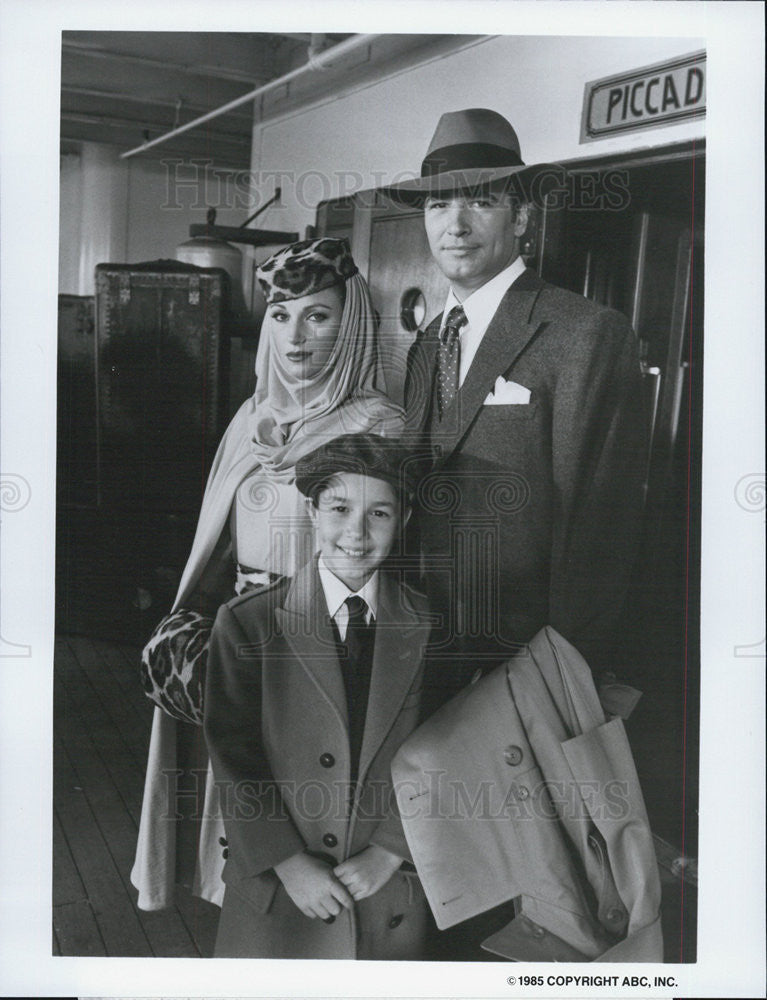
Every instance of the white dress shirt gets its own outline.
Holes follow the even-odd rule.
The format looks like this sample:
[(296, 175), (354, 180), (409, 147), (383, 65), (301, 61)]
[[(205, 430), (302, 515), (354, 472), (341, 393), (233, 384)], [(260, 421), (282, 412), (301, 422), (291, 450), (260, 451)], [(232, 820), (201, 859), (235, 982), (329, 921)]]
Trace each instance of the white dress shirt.
[(460, 329), (460, 359), (458, 383), (461, 386), (487, 329), (504, 296), (510, 287), (521, 275), (526, 267), (524, 260), (519, 255), (513, 262), (461, 302), (451, 287), (448, 294), (441, 322), (440, 331), (450, 310), (457, 305), (462, 305), (468, 322)]
[(366, 602), (368, 609), (366, 613), (366, 624), (370, 624), (371, 620), (375, 620), (377, 612), (378, 584), (378, 571), (377, 569), (358, 591), (352, 591), (328, 568), (320, 554), (318, 562), (318, 569), (330, 616), (335, 621), (341, 641), (345, 641), (349, 615), (349, 610), (345, 602), (348, 597), (357, 595)]

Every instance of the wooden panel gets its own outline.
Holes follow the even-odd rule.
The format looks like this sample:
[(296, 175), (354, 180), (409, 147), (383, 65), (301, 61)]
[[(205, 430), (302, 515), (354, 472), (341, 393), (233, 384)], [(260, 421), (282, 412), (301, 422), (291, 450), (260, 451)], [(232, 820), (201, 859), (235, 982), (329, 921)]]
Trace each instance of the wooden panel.
[(355, 197), (349, 196), (320, 203), (317, 209), (317, 236), (330, 236), (336, 238), (341, 238), (345, 237), (351, 241), (357, 213), (357, 205)]
[(649, 212), (643, 212), (635, 217), (632, 252), (632, 271), (635, 276), (631, 314), (634, 329), (645, 345), (645, 357), (648, 363), (665, 367), (669, 338), (678, 339), (678, 331), (671, 328), (676, 294), (679, 239), (686, 227), (676, 219)]
[(404, 386), (404, 371), (407, 352), (416, 334), (406, 330), (400, 318), (402, 296), (408, 289), (418, 288), (425, 298), (425, 313), (421, 329), (442, 310), (449, 284), (432, 260), (423, 224), (423, 212), (385, 209), (378, 214), (373, 214), (370, 251), (369, 283), (375, 305), (380, 314), (380, 333), (381, 351), (386, 369), (389, 392), (396, 399), (401, 399)]

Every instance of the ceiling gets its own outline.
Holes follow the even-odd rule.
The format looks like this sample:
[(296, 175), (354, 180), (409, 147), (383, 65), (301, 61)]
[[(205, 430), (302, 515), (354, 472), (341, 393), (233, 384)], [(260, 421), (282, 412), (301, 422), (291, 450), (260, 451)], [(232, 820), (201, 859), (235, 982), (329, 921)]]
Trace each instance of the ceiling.
[[(204, 32), (112, 32), (66, 31), (62, 33), (61, 137), (63, 151), (73, 151), (83, 141), (105, 143), (125, 153), (296, 69), (351, 36), (347, 34), (299, 34)], [(173, 156), (207, 158), (216, 166), (249, 170), (254, 113), (258, 120), (328, 96), (375, 74), (450, 51), (477, 38), (468, 35), (373, 35), (369, 44), (333, 59), (329, 64), (273, 89), (256, 99), (190, 130), (139, 155), (156, 160)]]
[[(62, 40), (61, 137), (64, 147), (82, 141), (100, 142), (129, 150), (227, 103), (305, 62), (313, 36), (245, 33), (143, 32), (95, 32), (65, 31)], [(152, 157), (204, 155), (219, 165), (245, 169), (249, 166), (253, 113), (251, 102), (157, 147)], [(328, 35), (318, 43), (330, 46), (348, 36)]]

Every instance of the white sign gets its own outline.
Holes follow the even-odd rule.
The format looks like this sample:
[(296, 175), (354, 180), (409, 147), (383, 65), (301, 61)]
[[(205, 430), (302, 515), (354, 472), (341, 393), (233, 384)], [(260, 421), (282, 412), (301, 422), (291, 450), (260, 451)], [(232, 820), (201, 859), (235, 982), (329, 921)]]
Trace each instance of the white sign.
[(689, 55), (622, 74), (587, 83), (585, 89), (580, 142), (596, 141), (606, 136), (676, 123), (683, 120), (704, 115), (706, 108), (706, 52), (697, 52)]

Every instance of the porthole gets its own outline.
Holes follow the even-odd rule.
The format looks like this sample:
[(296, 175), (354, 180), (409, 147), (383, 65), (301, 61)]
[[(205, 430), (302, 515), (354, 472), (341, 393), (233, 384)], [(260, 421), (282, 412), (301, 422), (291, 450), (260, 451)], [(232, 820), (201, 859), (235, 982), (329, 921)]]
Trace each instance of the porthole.
[(403, 294), (400, 301), (400, 321), (405, 330), (411, 333), (416, 332), (424, 321), (426, 314), (426, 301), (421, 289), (414, 287), (406, 290)]

